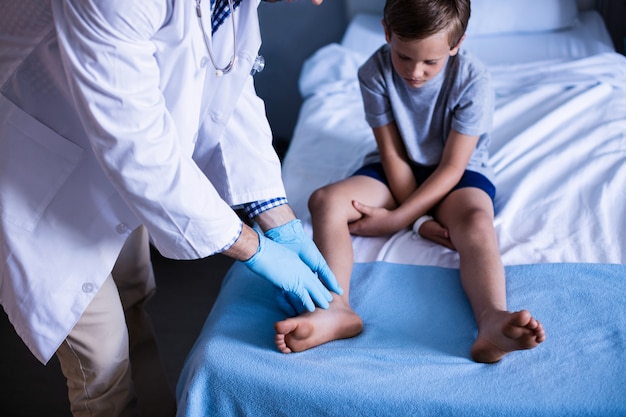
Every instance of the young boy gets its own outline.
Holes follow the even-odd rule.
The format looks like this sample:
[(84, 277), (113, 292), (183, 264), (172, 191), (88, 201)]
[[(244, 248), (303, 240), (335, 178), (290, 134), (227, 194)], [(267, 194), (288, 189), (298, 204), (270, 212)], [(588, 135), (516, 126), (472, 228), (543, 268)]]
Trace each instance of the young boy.
[(386, 0), (383, 23), (387, 43), (371, 56), (358, 71), (366, 117), (376, 138), (378, 150), (355, 175), (315, 191), (309, 201), (315, 240), (344, 290), (325, 311), (320, 309), (275, 323), (276, 345), (284, 353), (302, 351), (332, 340), (353, 337), (362, 331), (362, 321), (349, 305), (349, 284), (353, 261), (351, 234), (369, 236), (393, 233), (409, 226), (425, 215), (433, 215), (418, 228), (422, 236), (456, 250), (460, 256), (460, 273), (462, 285), (471, 304), (478, 327), (478, 335), (472, 347), (471, 356), (476, 362), (494, 363), (511, 351), (534, 348), (546, 339), (543, 327), (528, 311), (509, 312), (506, 307), (505, 275), (493, 226), (495, 189), (487, 151), (494, 101), (488, 73), (483, 65), (460, 49), (470, 14), (470, 0)]

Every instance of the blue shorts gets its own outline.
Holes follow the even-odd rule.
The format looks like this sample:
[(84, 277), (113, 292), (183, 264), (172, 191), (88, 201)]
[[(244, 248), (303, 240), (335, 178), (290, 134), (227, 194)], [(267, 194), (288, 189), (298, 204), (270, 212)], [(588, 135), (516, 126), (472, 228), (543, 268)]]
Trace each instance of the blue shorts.
[[(483, 175), (474, 171), (466, 170), (458, 183), (451, 191), (468, 187), (472, 187), (480, 189), (486, 192), (494, 203), (496, 189), (493, 183)], [(388, 186), (388, 182), (381, 163), (370, 163), (358, 169), (353, 175), (364, 175), (379, 180)], [(435, 170), (437, 166), (431, 166), (427, 167), (414, 165), (412, 169), (418, 185), (422, 184)]]

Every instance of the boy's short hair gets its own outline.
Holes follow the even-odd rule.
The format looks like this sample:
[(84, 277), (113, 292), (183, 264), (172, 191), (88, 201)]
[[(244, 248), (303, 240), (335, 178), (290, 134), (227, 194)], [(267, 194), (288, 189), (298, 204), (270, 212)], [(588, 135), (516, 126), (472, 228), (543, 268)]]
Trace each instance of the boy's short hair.
[(389, 31), (401, 38), (410, 40), (415, 39), (422, 39), (443, 31), (448, 32), (450, 48), (455, 48), (466, 30), (470, 16), (470, 0), (386, 0), (384, 11), (384, 21)]

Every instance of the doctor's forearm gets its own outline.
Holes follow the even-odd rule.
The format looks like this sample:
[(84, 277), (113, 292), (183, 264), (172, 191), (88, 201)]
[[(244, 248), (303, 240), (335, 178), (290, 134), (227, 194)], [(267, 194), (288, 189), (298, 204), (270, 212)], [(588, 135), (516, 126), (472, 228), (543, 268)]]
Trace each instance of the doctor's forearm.
[(279, 206), (263, 212), (254, 218), (254, 219), (264, 232), (268, 230), (275, 227), (280, 226), (292, 220), (296, 219), (296, 217), (290, 206), (288, 204), (284, 204)]
[(249, 259), (257, 252), (259, 245), (259, 238), (257, 233), (250, 227), (244, 224), (240, 236), (230, 248), (222, 252), (225, 255), (240, 261), (245, 261)]

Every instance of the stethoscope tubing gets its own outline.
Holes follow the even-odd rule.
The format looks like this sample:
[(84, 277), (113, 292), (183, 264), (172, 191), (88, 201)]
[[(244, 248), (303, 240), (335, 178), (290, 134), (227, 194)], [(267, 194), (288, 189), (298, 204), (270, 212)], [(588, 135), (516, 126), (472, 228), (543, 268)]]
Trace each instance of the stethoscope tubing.
[(203, 23), (201, 7), (201, 0), (195, 0), (196, 6), (196, 12), (203, 36), (204, 42), (212, 64), (215, 69), (215, 75), (219, 77), (230, 72), (235, 64), (237, 47), (236, 30), (233, 2), (232, 0), (228, 0), (229, 8), (231, 17), (233, 40), (233, 53), (227, 65), (223, 67), (219, 67), (216, 63), (212, 53), (212, 31), (207, 32)]

